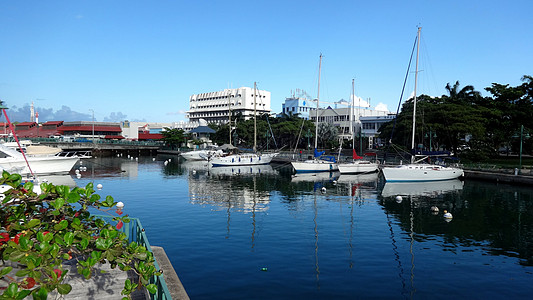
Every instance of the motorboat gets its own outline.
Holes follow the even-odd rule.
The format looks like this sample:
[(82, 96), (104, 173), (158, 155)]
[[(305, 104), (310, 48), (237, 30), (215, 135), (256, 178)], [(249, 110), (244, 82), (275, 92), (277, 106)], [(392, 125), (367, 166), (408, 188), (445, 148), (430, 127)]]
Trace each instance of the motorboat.
[(22, 175), (53, 174), (67, 174), (80, 159), (78, 156), (69, 156), (47, 155), (43, 154), (35, 155), (25, 155), (13, 149), (0, 144), (0, 168), (11, 173), (17, 173)]
[(232, 154), (225, 156), (219, 156), (210, 158), (210, 161), (213, 167), (226, 166), (239, 166), (260, 165), (269, 164), (272, 160), (278, 153), (261, 154), (259, 153), (243, 153), (241, 154)]

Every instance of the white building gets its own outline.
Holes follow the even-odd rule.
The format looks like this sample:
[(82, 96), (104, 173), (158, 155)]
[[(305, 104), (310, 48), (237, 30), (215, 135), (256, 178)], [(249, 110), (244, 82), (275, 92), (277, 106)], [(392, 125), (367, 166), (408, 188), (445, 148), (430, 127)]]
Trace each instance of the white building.
[[(376, 110), (365, 107), (354, 107), (334, 108), (329, 107), (327, 108), (319, 108), (318, 113), (318, 123), (326, 122), (331, 124), (339, 129), (339, 137), (346, 139), (351, 139), (352, 135), (357, 136), (360, 134), (368, 139), (371, 148), (374, 143), (374, 139), (379, 134), (378, 130), (382, 124), (389, 121), (396, 116), (387, 111)], [(312, 110), (310, 113), (310, 118), (312, 121), (316, 121), (316, 110)], [(345, 101), (340, 100), (335, 106), (337, 107), (338, 104), (342, 105)], [(353, 127), (349, 126), (353, 123)]]
[(316, 99), (310, 101), (311, 97), (304, 91), (297, 88), (295, 92), (291, 92), (291, 97), (286, 98), (282, 106), (282, 114), (287, 114), (287, 115), (291, 114), (295, 115), (298, 114), (298, 116), (307, 120), (309, 119), (309, 111), (316, 109)]
[(244, 87), (234, 89), (227, 89), (215, 92), (196, 94), (190, 96), (190, 108), (186, 115), (190, 122), (198, 122), (200, 118), (205, 120), (209, 123), (224, 124), (229, 123), (229, 112), (231, 111), (232, 117), (239, 113), (246, 119), (252, 118), (255, 110), (258, 115), (265, 113), (270, 113), (271, 109), (271, 93), (264, 90), (255, 90), (255, 103), (254, 100), (254, 88)]

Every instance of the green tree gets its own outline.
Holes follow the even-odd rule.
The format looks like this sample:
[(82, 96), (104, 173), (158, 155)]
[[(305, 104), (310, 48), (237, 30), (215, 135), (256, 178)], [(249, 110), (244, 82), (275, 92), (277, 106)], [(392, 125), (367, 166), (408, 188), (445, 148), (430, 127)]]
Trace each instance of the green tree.
[(163, 137), (162, 140), (166, 142), (172, 149), (177, 148), (179, 148), (182, 144), (186, 142), (188, 137), (185, 133), (183, 129), (172, 128), (165, 127), (163, 131), (162, 132)]

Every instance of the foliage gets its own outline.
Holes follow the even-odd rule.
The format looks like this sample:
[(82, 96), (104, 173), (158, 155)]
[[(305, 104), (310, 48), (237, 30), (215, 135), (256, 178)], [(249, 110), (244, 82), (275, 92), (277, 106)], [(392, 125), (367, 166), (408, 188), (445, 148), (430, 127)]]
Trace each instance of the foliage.
[[(448, 94), (440, 97), (432, 97), (425, 95), (420, 95), (417, 99), (417, 114), (416, 123), (415, 146), (422, 145), (429, 150), (429, 138), (431, 134), (433, 150), (448, 150), (455, 153), (461, 152), (461, 157), (473, 161), (484, 160), (495, 157), (499, 148), (508, 147), (518, 152), (520, 138), (515, 138), (522, 124), (528, 133), (533, 127), (533, 77), (525, 75), (522, 79), (524, 83), (515, 87), (494, 83), (486, 89), (493, 97), (484, 97), (470, 85), (461, 88), (458, 81), (453, 85), (447, 83), (446, 88)], [(413, 112), (413, 99), (409, 99), (403, 104), (402, 109), (395, 120), (383, 125), (380, 131), (380, 138), (410, 150), (411, 146), (412, 116)], [(530, 152), (533, 148), (532, 141), (524, 139), (523, 144), (524, 152)], [(460, 151), (467, 147), (469, 151)]]
[[(70, 293), (72, 287), (63, 281), (69, 275), (65, 262), (76, 262), (77, 272), (88, 280), (96, 272), (98, 263), (109, 263), (112, 269), (117, 267), (123, 271), (133, 270), (140, 277), (137, 283), (125, 282), (122, 293), (128, 300), (135, 288), (144, 286), (151, 292), (155, 292), (155, 286), (148, 281), (152, 275), (161, 275), (155, 270), (153, 254), (144, 247), (134, 242), (129, 243), (125, 233), (119, 231), (125, 223), (131, 222), (127, 215), (121, 217), (123, 204), (115, 202), (111, 195), (103, 199), (95, 192), (92, 182), (84, 188), (72, 188), (45, 183), (40, 184), (41, 191), (39, 195), (33, 192), (33, 182), (26, 182), (23, 186), (21, 175), (3, 172), (0, 181), (0, 185), (6, 185), (11, 188), (5, 192), (0, 212), (0, 253), (2, 260), (17, 265), (16, 269), (5, 264), (0, 266), (0, 279), (8, 284), (0, 298), (5, 299), (21, 299), (30, 295), (35, 299), (46, 299), (49, 292), (56, 291), (62, 295)], [(117, 215), (112, 220), (118, 223), (114, 226), (90, 214), (89, 209), (96, 209), (109, 213), (113, 210)]]
[(336, 127), (332, 124), (324, 122), (318, 124), (318, 139), (323, 147), (324, 148), (335, 148), (339, 146), (338, 135), (338, 128)]
[(183, 129), (173, 128), (169, 128), (165, 127), (163, 131), (161, 132), (163, 136), (162, 140), (166, 142), (168, 144), (173, 148), (177, 148), (178, 147), (187, 141), (188, 137), (185, 133)]

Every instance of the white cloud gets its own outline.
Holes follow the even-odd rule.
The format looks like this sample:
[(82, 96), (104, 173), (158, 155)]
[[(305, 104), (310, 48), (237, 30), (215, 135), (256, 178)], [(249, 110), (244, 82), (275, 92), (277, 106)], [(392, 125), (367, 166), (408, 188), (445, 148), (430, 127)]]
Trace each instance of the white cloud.
[(354, 101), (354, 105), (357, 107), (370, 107), (370, 104), (366, 101), (361, 98), (362, 97), (356, 96), (355, 95)]
[(375, 110), (378, 111), (384, 111), (389, 112), (387, 104), (382, 103), (380, 102), (377, 106), (376, 104)]

